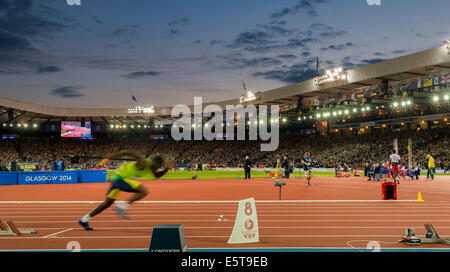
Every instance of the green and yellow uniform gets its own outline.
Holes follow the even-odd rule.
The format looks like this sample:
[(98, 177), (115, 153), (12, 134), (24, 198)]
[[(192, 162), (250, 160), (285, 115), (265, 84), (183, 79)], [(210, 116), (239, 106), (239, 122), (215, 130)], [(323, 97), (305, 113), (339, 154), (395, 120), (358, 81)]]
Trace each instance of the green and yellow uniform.
[(428, 160), (428, 167), (430, 176), (432, 180), (434, 180), (435, 166), (434, 158), (431, 155)]
[(143, 170), (138, 170), (136, 166), (136, 162), (131, 162), (122, 164), (119, 169), (111, 179), (112, 184), (110, 188), (107, 193), (107, 197), (111, 199), (117, 199), (122, 191), (129, 192), (135, 192), (135, 189), (141, 185), (140, 183), (132, 178), (137, 177), (143, 177), (148, 175), (152, 172), (150, 168), (152, 162), (151, 159), (145, 159), (148, 163), (147, 167)]
[(428, 162), (428, 166), (431, 170), (431, 168), (435, 168), (434, 158), (431, 156), (430, 155)]

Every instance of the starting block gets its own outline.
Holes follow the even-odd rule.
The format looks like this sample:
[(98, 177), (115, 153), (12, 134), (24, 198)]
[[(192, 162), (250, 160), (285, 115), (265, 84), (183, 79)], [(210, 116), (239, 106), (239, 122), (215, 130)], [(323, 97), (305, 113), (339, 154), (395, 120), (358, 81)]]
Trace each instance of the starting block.
[(187, 249), (186, 241), (182, 224), (169, 224), (165, 225), (156, 225), (153, 229), (149, 250), (149, 252), (186, 252), (188, 248)]
[(400, 242), (404, 242), (412, 246), (418, 246), (422, 244), (445, 244), (450, 245), (450, 239), (444, 239), (439, 237), (434, 228), (431, 224), (425, 224), (426, 234), (424, 238), (419, 238), (415, 236), (415, 230), (412, 228), (407, 228), (405, 232), (405, 236), (402, 236), (403, 240), (400, 240)]
[(24, 234), (35, 234), (38, 232), (32, 229), (18, 229), (12, 221), (8, 221), (5, 223), (3, 223), (0, 219), (0, 236), (16, 236)]

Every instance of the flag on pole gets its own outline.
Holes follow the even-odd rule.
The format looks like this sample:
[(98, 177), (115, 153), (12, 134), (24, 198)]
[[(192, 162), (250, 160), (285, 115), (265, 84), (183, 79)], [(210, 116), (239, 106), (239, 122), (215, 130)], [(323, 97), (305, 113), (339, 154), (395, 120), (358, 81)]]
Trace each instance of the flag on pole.
[(244, 90), (246, 91), (246, 87), (244, 82), (242, 82)]
[(131, 95), (131, 99), (136, 102), (137, 102), (137, 100), (135, 96), (133, 95)]
[(440, 85), (441, 83), (441, 77), (439, 76), (435, 77), (433, 79), (433, 85)]
[(317, 57), (316, 66), (316, 72), (318, 76), (319, 73), (319, 57)]
[(417, 83), (417, 88), (423, 88), (424, 86), (424, 80), (418, 80)]
[(443, 84), (450, 83), (450, 74), (446, 74), (448, 75), (443, 75), (441, 78), (441, 83)]
[(427, 81), (426, 79), (423, 86), (425, 87), (429, 87), (433, 85), (433, 79), (428, 79)]
[(364, 98), (364, 91), (357, 91), (356, 93), (355, 91), (356, 98)]

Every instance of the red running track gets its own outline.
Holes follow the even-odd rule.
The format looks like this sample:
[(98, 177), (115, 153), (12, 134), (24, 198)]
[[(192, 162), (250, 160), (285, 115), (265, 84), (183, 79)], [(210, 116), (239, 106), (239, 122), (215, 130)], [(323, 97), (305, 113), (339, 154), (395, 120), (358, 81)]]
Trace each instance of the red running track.
[[(17, 201), (102, 201), (109, 184), (17, 185), (0, 187), (0, 220), (13, 220), (19, 228), (32, 228), (37, 230), (38, 234), (13, 237), (0, 235), (0, 250), (65, 250), (69, 241), (77, 241), (83, 249), (148, 249), (153, 226), (160, 224), (183, 224), (189, 249), (201, 248), (348, 248), (348, 241), (352, 246), (365, 248), (368, 241), (380, 241), (383, 248), (404, 248), (409, 247), (396, 242), (408, 227), (414, 227), (418, 236), (425, 235), (424, 224), (432, 224), (441, 237), (450, 237), (450, 176), (438, 176), (435, 181), (402, 181), (398, 188), (398, 198), (402, 201), (373, 202), (367, 200), (381, 200), (381, 182), (367, 182), (364, 178), (314, 178), (311, 186), (306, 186), (304, 179), (290, 179), (283, 189), (283, 200), (300, 200), (300, 202), (259, 202), (278, 200), (278, 187), (273, 187), (273, 179), (257, 179), (247, 180), (231, 179), (209, 180), (153, 180), (142, 182), (152, 192), (144, 201), (171, 201), (162, 203), (137, 203), (131, 207), (130, 214), (132, 220), (122, 220), (110, 209), (89, 221), (96, 230), (89, 232), (80, 228), (77, 221), (97, 204), (91, 203), (50, 203), (18, 204)], [(236, 216), (237, 202), (200, 202), (205, 201), (235, 201), (254, 196), (256, 203), (260, 235), (260, 243), (232, 245), (227, 244)], [(425, 203), (407, 202), (402, 200), (416, 200), (418, 192), (422, 193)], [(445, 245), (422, 245), (421, 248), (449, 248)], [(218, 221), (219, 215), (223, 215), (223, 221)], [(178, 201), (193, 201), (187, 203)]]

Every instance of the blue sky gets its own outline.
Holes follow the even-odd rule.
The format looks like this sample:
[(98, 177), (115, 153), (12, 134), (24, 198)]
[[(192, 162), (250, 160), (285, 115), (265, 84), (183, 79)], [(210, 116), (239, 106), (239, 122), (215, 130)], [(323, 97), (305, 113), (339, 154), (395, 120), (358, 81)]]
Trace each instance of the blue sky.
[(242, 94), (242, 80), (248, 88), (257, 91), (264, 91), (312, 78), (315, 73), (315, 58), (319, 57), (321, 69), (343, 66), (348, 69), (439, 46), (450, 37), (450, 9), (446, 0), (381, 0), (381, 6), (369, 6), (365, 0), (174, 0), (81, 0), (81, 6), (68, 6), (65, 0), (0, 0), (0, 96), (55, 106), (74, 107), (129, 107), (132, 93), (141, 104), (172, 105), (180, 103), (191, 104), (194, 96), (202, 96), (204, 101), (216, 101), (234, 98)]

